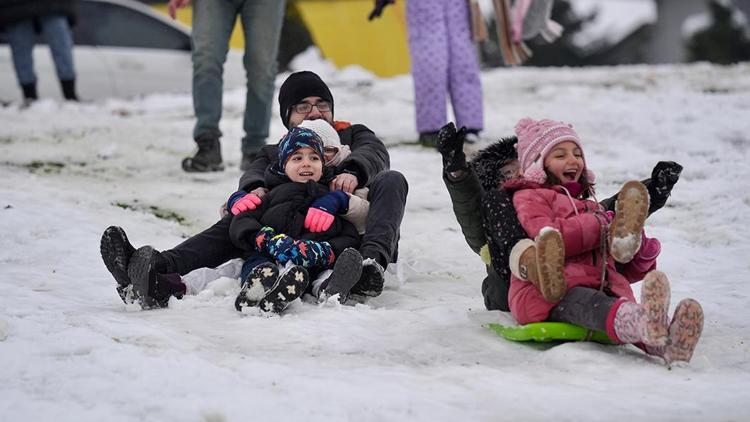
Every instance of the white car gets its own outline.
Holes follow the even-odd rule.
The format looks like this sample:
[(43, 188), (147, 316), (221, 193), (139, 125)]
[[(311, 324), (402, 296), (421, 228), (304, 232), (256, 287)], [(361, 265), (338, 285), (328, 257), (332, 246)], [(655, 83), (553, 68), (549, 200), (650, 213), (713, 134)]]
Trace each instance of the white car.
[[(76, 0), (77, 22), (73, 28), (74, 38), (74, 60), (77, 74), (76, 83), (80, 99), (91, 100), (112, 97), (129, 97), (160, 92), (187, 93), (191, 91), (192, 66), (191, 59), (190, 28), (163, 15), (143, 4), (132, 0)], [(39, 98), (62, 98), (61, 92), (49, 49), (40, 35), (34, 50), (34, 67), (37, 75)], [(21, 100), (22, 94), (15, 75), (10, 48), (4, 35), (0, 32), (0, 103)], [(245, 86), (245, 75), (242, 60), (242, 52), (230, 49), (224, 69), (224, 89)]]

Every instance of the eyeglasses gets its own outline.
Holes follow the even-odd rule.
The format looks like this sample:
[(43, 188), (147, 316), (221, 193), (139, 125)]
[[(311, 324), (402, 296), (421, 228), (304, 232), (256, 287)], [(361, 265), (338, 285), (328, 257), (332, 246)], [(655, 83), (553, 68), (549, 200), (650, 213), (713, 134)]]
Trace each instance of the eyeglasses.
[(331, 106), (329, 102), (325, 101), (320, 101), (315, 104), (305, 103), (300, 103), (296, 104), (291, 107), (296, 113), (303, 114), (307, 114), (311, 112), (313, 107), (315, 107), (321, 112), (327, 112), (331, 110)]

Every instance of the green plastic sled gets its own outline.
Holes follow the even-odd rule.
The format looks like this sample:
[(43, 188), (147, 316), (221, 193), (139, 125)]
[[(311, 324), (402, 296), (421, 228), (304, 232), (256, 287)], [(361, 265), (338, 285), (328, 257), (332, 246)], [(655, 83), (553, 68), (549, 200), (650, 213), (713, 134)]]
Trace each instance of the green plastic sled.
[[(494, 323), (485, 324), (486, 326), (504, 338), (512, 341), (523, 342), (539, 342), (543, 343), (561, 341), (583, 341), (587, 340), (589, 330), (580, 326), (567, 323), (553, 322), (541, 322), (522, 325), (517, 325), (513, 326)], [(611, 344), (615, 343), (603, 332), (594, 330), (589, 341), (607, 344)]]

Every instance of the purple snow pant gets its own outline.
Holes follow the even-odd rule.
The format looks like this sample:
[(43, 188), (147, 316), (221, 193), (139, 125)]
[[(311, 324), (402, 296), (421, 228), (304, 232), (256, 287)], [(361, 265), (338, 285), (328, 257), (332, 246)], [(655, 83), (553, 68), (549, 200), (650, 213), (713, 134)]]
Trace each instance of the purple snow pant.
[(446, 96), (449, 92), (457, 127), (465, 126), (469, 129), (479, 130), (483, 129), (483, 113), (480, 74), (476, 48), (471, 38), (469, 9), (467, 0), (407, 0), (408, 39), (415, 92), (416, 124), (419, 133), (436, 132), (447, 122)]

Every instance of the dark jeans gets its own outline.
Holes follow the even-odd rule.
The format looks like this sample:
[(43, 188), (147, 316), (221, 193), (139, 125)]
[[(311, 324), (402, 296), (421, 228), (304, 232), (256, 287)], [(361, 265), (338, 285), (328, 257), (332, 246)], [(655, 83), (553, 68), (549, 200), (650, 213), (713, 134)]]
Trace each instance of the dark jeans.
[[(370, 205), (367, 221), (367, 232), (363, 236), (360, 251), (363, 257), (376, 259), (385, 268), (389, 262), (395, 262), (397, 258), (397, 249), (400, 225), (403, 218), (408, 190), (408, 183), (402, 174), (396, 171), (385, 171), (378, 174), (371, 183), (368, 198)], [(233, 217), (231, 214), (224, 217), (208, 229), (191, 237), (171, 250), (162, 251), (162, 255), (168, 260), (169, 272), (175, 272), (184, 275), (196, 269), (205, 267), (214, 268), (231, 259), (245, 257), (248, 252), (234, 246), (229, 237), (229, 227)]]
[(398, 246), (400, 225), (403, 219), (408, 191), (408, 184), (404, 176), (399, 171), (387, 170), (376, 175), (370, 184), (368, 198), (370, 206), (366, 222), (366, 232), (363, 236), (360, 251), (364, 259), (373, 258), (385, 269), (390, 262), (396, 262), (398, 255)]
[(547, 321), (572, 323), (589, 329), (606, 332), (607, 328), (606, 324), (609, 313), (618, 298), (609, 296), (605, 293), (595, 289), (586, 287), (572, 287), (566, 294), (560, 302), (552, 310)]

